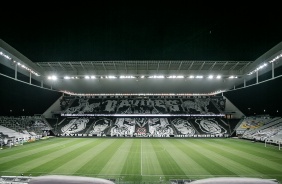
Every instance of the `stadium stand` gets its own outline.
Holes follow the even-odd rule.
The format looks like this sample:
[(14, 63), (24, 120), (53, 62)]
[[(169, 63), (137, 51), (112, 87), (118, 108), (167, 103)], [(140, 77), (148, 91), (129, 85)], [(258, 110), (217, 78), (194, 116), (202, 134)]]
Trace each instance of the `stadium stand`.
[(222, 118), (192, 117), (194, 118), (184, 117), (162, 117), (164, 118), (156, 117), (124, 117), (120, 118), (110, 117), (64, 117), (58, 124), (54, 124), (52, 130), (55, 130), (59, 136), (100, 136), (123, 137), (228, 137), (231, 135), (232, 131), (228, 122)]
[(2, 141), (3, 145), (5, 146), (9, 146), (13, 145), (22, 144), (25, 142), (29, 142), (41, 139), (43, 137), (49, 136), (52, 128), (44, 118), (40, 116), (24, 116), (14, 117), (0, 116), (0, 128), (1, 138), (2, 140), (7, 139), (7, 141)]
[(153, 97), (147, 96), (137, 97), (139, 96), (133, 97), (122, 96), (120, 98), (113, 96), (104, 96), (82, 97), (74, 97), (66, 96), (61, 99), (60, 104), (61, 104), (62, 116), (74, 116), (84, 114), (88, 115), (95, 114), (176, 114), (203, 115), (222, 115), (222, 105), (222, 101), (224, 104), (224, 97), (213, 96), (185, 97), (181, 96), (171, 97), (157, 96)]
[(282, 128), (282, 118), (280, 117), (268, 117), (270, 116), (263, 117), (259, 116), (257, 117), (247, 117), (242, 120), (239, 127), (236, 130), (237, 134), (239, 134), (242, 138), (254, 141), (257, 141), (273, 143), (277, 144), (281, 143), (282, 139), (281, 140)]
[(59, 136), (82, 136), (127, 137), (228, 137), (232, 134), (231, 126), (228, 121), (224, 120), (223, 115), (224, 117), (225, 100), (223, 96), (134, 96), (63, 96), (60, 100), (61, 113), (57, 119), (53, 118), (46, 119), (52, 127), (52, 131)]
[(248, 133), (249, 132), (254, 131), (264, 125), (273, 120), (268, 116), (249, 116), (251, 117), (246, 117), (242, 118), (241, 122), (240, 123), (236, 129), (236, 132), (237, 136), (242, 136), (244, 134), (246, 138), (246, 136)]

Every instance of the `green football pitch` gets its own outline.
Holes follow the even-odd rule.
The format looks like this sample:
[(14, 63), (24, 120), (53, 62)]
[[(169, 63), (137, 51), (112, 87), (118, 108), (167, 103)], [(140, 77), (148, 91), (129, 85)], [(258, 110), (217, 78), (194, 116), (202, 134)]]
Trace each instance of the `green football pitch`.
[(20, 176), (21, 174), (34, 176), (47, 175), (69, 175), (95, 177), (115, 180), (116, 183), (130, 183), (134, 182), (139, 183), (161, 182), (165, 183), (173, 179), (189, 179), (193, 180), (214, 177), (248, 177), (276, 179), (282, 183), (282, 150), (278, 150), (278, 146), (270, 145), (266, 146), (262, 143), (232, 138), (218, 138), (214, 139), (210, 138), (195, 139), (191, 138), (184, 139), (176, 138), (99, 138), (51, 138), (30, 143), (27, 143), (23, 145), (0, 150), (0, 176)]

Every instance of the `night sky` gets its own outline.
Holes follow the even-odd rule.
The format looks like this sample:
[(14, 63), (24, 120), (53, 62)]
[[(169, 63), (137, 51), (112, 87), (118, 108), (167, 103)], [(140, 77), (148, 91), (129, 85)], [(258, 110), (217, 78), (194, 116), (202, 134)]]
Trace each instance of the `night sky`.
[(124, 1), (100, 2), (94, 1), (90, 3), (60, 4), (46, 3), (29, 5), (25, 4), (14, 12), (6, 8), (3, 13), (2, 26), (0, 33), (2, 39), (24, 55), (34, 62), (59, 61), (130, 60), (224, 60), (253, 61), (277, 44), (282, 40), (281, 22), (278, 7), (274, 5), (258, 4), (254, 5), (225, 3), (204, 2), (192, 3), (188, 1), (173, 1), (169, 2), (159, 1), (140, 1), (128, 2)]

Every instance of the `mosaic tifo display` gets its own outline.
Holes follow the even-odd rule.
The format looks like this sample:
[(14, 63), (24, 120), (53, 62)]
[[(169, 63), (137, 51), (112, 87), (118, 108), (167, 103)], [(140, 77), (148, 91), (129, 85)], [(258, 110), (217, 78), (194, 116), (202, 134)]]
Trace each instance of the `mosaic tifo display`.
[(225, 107), (225, 99), (219, 96), (184, 97), (170, 97), (166, 98), (159, 96), (154, 97), (142, 97), (128, 98), (106, 97), (102, 98), (94, 97), (82, 97), (78, 98), (72, 97), (64, 97), (61, 101), (62, 116), (91, 116), (97, 114), (163, 114), (177, 114), (202, 115), (221, 115)]
[(88, 118), (84, 117), (80, 117), (74, 118), (69, 117), (61, 120), (54, 128), (59, 136), (100, 136), (123, 137), (226, 137), (230, 135), (230, 128), (228, 123), (221, 118), (185, 118), (181, 117), (173, 118), (124, 118), (102, 117)]

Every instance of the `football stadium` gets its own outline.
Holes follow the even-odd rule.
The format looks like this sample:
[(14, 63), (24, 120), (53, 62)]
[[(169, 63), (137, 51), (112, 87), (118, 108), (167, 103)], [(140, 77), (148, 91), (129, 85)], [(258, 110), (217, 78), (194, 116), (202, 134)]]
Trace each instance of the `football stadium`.
[[(273, 184), (282, 183), (282, 47), (281, 41), (271, 43), (253, 59), (198, 59), (152, 59), (148, 57), (141, 59), (116, 58), (112, 59), (91, 59), (69, 53), (74, 59), (61, 58), (51, 49), (50, 54), (45, 51), (39, 54), (33, 49), (30, 55), (27, 48), (21, 47), (12, 39), (4, 36), (0, 40), (0, 76), (1, 84), (0, 137), (0, 184), (75, 183), (159, 183), (175, 184), (214, 183), (252, 183)], [(87, 53), (86, 48), (76, 52)], [(44, 55), (44, 57), (35, 59), (36, 55)], [(184, 45), (177, 46), (173, 49), (187, 45), (186, 41)], [(110, 34), (112, 45), (114, 36)], [(212, 29), (207, 36), (214, 34)], [(149, 50), (144, 56), (150, 56)]]

